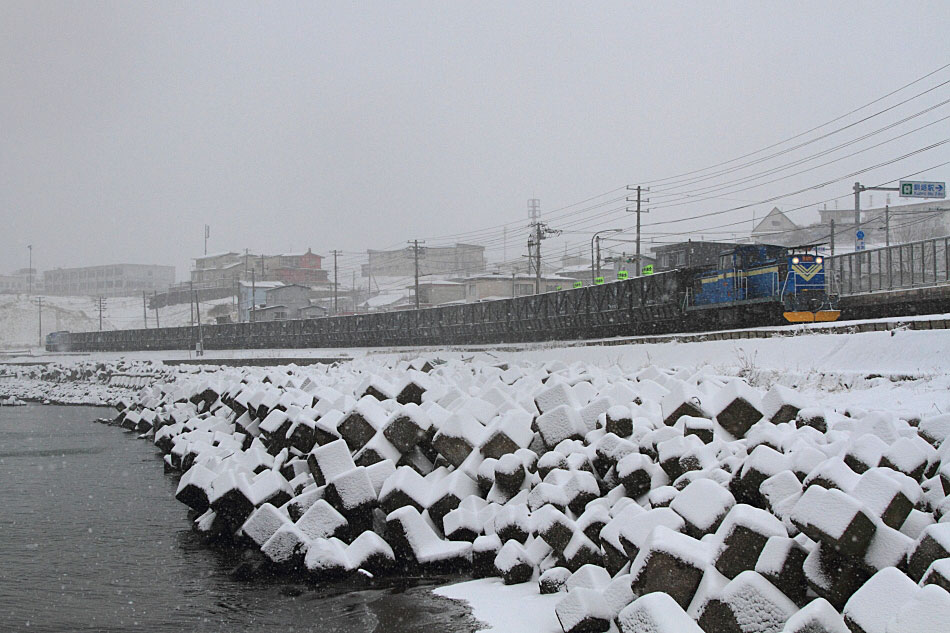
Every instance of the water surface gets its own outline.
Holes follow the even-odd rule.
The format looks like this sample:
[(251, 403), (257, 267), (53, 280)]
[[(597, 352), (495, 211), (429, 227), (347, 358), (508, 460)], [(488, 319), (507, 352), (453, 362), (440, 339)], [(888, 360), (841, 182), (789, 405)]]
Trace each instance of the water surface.
[(173, 499), (177, 478), (165, 474), (155, 446), (120, 429), (91, 422), (98, 417), (111, 417), (115, 411), (97, 408), (30, 405), (25, 407), (0, 407), (0, 631), (244, 631), (293, 633), (303, 631), (370, 633), (376, 631), (404, 632), (470, 631), (473, 623), (461, 605), (430, 594), (430, 588), (440, 580), (410, 581), (363, 590), (342, 583), (316, 586), (277, 581), (249, 583), (230, 579), (236, 560), (228, 553), (207, 548), (191, 530), (186, 507)]

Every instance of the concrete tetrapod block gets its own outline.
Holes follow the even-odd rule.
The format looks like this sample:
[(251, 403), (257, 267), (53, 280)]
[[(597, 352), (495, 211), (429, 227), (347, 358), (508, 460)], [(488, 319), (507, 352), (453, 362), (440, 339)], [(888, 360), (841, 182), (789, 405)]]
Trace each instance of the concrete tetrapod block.
[(496, 569), (494, 563), (495, 559), (502, 547), (502, 543), (499, 537), (495, 534), (478, 536), (472, 543), (472, 574), (474, 578), (481, 578), (492, 577), (496, 575)]
[(702, 611), (698, 620), (700, 626), (704, 631), (720, 633), (781, 633), (787, 620), (798, 610), (797, 605), (759, 574), (747, 569), (725, 586), (718, 597), (708, 601)]
[(413, 449), (417, 444), (425, 438), (431, 426), (431, 422), (424, 412), (415, 405), (406, 405), (402, 410), (391, 418), (383, 429), (383, 433), (387, 440), (401, 453), (406, 453)]
[(874, 521), (862, 504), (851, 496), (839, 490), (826, 489), (816, 485), (808, 488), (792, 508), (790, 519), (799, 529), (813, 540), (822, 542), (843, 555), (860, 559), (866, 553), (876, 529)]
[(567, 580), (572, 576), (571, 571), (563, 567), (553, 567), (540, 575), (539, 580), (539, 590), (542, 595), (556, 593), (566, 590), (566, 586)]
[(950, 558), (950, 523), (936, 523), (925, 528), (917, 542), (916, 546), (908, 561), (908, 575), (915, 581), (920, 581), (928, 568), (936, 561), (941, 559)]
[(533, 574), (534, 568), (522, 544), (514, 540), (507, 540), (498, 552), (493, 562), (496, 574), (501, 577), (506, 585), (523, 583), (530, 581)]
[(307, 456), (307, 461), (315, 482), (319, 485), (325, 485), (328, 480), (342, 473), (357, 467), (351, 455), (350, 449), (345, 440), (340, 439), (320, 446), (314, 447)]
[(833, 606), (826, 600), (822, 598), (817, 598), (809, 602), (806, 606), (790, 617), (785, 626), (783, 633), (851, 633), (845, 624), (843, 618)]
[(834, 606), (838, 610), (842, 609), (849, 598), (872, 576), (862, 563), (851, 558), (842, 555), (831, 546), (821, 542), (807, 556), (803, 565), (804, 574), (809, 588)]
[(759, 573), (791, 599), (800, 605), (805, 603), (807, 586), (803, 566), (808, 553), (795, 539), (779, 536), (772, 536), (766, 542), (760, 553), (755, 565), (754, 570)]
[(683, 517), (686, 523), (683, 531), (695, 538), (700, 538), (705, 534), (714, 532), (718, 527), (726, 515), (736, 503), (732, 494), (724, 487), (708, 479), (699, 479), (692, 482), (674, 498), (669, 507)]
[(595, 590), (581, 587), (568, 593), (555, 607), (555, 612), (564, 633), (605, 633), (610, 628), (612, 617), (611, 609), (601, 593)]
[(481, 439), (484, 429), (479, 421), (473, 416), (462, 413), (456, 413), (443, 422), (441, 427), (432, 440), (432, 446), (446, 461), (456, 467), (460, 466), (479, 443)]
[(641, 633), (649, 631), (651, 633), (704, 633), (700, 627), (672, 597), (665, 593), (659, 592), (653, 592), (640, 597), (619, 612), (617, 619), (621, 633)]
[(407, 506), (390, 513), (386, 518), (386, 529), (387, 539), (397, 556), (397, 560), (406, 561), (425, 570), (440, 571), (460, 571), (470, 568), (473, 545), (466, 542), (443, 541), (415, 508)]
[(763, 417), (761, 410), (761, 399), (758, 392), (745, 383), (739, 380), (735, 380), (724, 387), (716, 395), (713, 406), (713, 410), (716, 420), (723, 429), (738, 439), (744, 437), (751, 427)]
[(350, 570), (354, 571), (362, 569), (374, 575), (387, 572), (392, 569), (395, 563), (395, 555), (388, 543), (373, 531), (364, 531), (346, 547), (345, 556)]
[(842, 611), (845, 622), (853, 633), (886, 633), (887, 622), (902, 605), (913, 600), (919, 592), (919, 587), (903, 573), (892, 566), (877, 572), (849, 598)]
[(754, 569), (762, 551), (770, 537), (787, 537), (787, 532), (782, 523), (768, 512), (743, 504), (733, 507), (726, 516), (716, 533), (721, 545), (716, 555), (714, 563), (717, 570), (729, 579), (733, 579), (741, 572)]
[(684, 609), (688, 607), (702, 579), (704, 571), (709, 562), (709, 554), (705, 545), (695, 539), (662, 526), (657, 526), (654, 530), (633, 561), (630, 572), (632, 578), (631, 587), (634, 594), (642, 595), (658, 591), (662, 591), (668, 594)]

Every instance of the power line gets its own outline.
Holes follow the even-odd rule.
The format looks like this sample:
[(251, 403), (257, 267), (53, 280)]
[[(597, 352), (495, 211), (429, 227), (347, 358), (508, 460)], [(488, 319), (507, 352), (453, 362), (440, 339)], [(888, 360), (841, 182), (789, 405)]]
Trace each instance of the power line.
[[(807, 130), (743, 155), (702, 168), (679, 173), (671, 176), (645, 181), (641, 184), (663, 186), (672, 185), (674, 180), (703, 172), (736, 162), (780, 146), (805, 136), (846, 118), (907, 89), (948, 68), (950, 64), (946, 64), (860, 106), (821, 124)], [(775, 157), (823, 139), (883, 114), (948, 84), (948, 80), (884, 109), (804, 143), (787, 149), (768, 157), (761, 157), (745, 165), (735, 166), (721, 173), (728, 173)], [(431, 240), (442, 238), (458, 238), (471, 235), (480, 235), (495, 229), (508, 228), (519, 224), (514, 222), (507, 222), (476, 230), (430, 236)], [(625, 187), (618, 187), (574, 203), (555, 209), (548, 216), (549, 220), (558, 218), (558, 213), (625, 189)]]

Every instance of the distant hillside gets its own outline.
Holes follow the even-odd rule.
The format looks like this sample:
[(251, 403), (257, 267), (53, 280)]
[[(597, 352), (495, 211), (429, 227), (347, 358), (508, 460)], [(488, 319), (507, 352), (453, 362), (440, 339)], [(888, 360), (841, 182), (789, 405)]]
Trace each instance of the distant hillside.
[[(38, 345), (39, 340), (37, 298), (24, 295), (0, 295), (0, 348), (19, 348)], [(44, 297), (42, 299), (42, 332), (44, 337), (50, 332), (61, 330), (78, 331), (99, 330), (99, 315), (96, 299), (89, 297)], [(103, 330), (142, 328), (143, 324), (143, 308), (141, 298), (133, 297), (105, 298), (102, 325)], [(159, 310), (160, 325), (164, 327), (189, 325), (191, 316), (189, 305), (181, 304), (166, 307)], [(210, 322), (208, 311), (216, 305), (232, 305), (232, 299), (220, 299), (201, 303), (202, 322)], [(155, 310), (148, 310), (148, 327), (155, 327)]]

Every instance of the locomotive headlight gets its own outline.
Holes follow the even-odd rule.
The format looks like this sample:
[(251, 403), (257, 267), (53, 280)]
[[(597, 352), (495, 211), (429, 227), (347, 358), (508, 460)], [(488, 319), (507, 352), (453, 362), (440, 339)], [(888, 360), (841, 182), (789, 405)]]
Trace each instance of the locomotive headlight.
[(819, 256), (819, 257), (816, 258), (816, 262), (820, 264), (823, 263), (823, 258)]
[(799, 258), (797, 257), (793, 257), (792, 259), (792, 263), (794, 264), (798, 264), (799, 262)]

